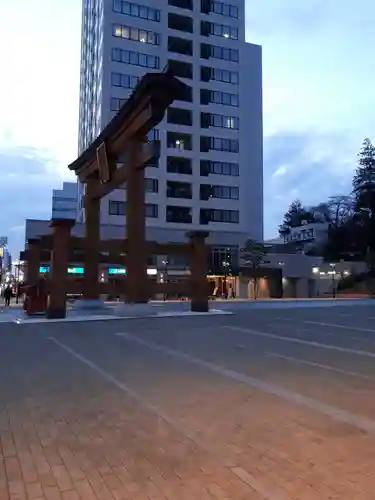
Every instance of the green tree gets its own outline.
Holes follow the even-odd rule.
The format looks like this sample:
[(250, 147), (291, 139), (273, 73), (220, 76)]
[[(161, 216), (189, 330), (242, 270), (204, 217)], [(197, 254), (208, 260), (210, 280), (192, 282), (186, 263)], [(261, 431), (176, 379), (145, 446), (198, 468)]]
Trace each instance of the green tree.
[(353, 180), (353, 191), (356, 203), (356, 216), (361, 221), (362, 235), (367, 247), (366, 255), (370, 269), (375, 269), (375, 147), (368, 137), (362, 142), (362, 147), (358, 155), (358, 165)]
[(287, 235), (290, 231), (291, 228), (298, 227), (304, 224), (307, 224), (315, 221), (313, 212), (302, 205), (301, 200), (294, 200), (289, 207), (287, 211), (284, 215), (283, 223), (279, 227), (279, 235), (283, 236)]
[[(267, 253), (267, 247), (262, 243), (255, 240), (248, 239), (243, 250), (243, 260), (255, 271), (260, 267)], [(258, 293), (258, 276), (254, 275), (252, 278), (253, 288), (253, 295), (256, 300)]]

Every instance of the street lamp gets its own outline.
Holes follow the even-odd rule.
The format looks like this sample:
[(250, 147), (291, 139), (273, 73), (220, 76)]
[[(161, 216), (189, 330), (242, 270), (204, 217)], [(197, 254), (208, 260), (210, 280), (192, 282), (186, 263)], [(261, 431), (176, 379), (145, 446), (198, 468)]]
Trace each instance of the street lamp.
[[(167, 283), (168, 282), (167, 277), (168, 279), (168, 259), (164, 259), (162, 262), (164, 272), (163, 273), (163, 278), (162, 276), (163, 282)], [(164, 293), (163, 296), (163, 300), (166, 301), (166, 293)]]
[[(228, 294), (227, 283), (227, 279), (228, 271), (230, 266), (230, 262), (228, 260), (224, 260), (222, 263), (222, 265), (224, 269), (224, 282), (225, 290), (224, 297), (227, 298)], [(224, 288), (223, 291), (224, 293)]]
[(330, 263), (330, 266), (332, 270), (331, 272), (332, 280), (332, 298), (335, 298), (336, 294), (335, 285), (336, 267), (336, 264), (334, 263)]

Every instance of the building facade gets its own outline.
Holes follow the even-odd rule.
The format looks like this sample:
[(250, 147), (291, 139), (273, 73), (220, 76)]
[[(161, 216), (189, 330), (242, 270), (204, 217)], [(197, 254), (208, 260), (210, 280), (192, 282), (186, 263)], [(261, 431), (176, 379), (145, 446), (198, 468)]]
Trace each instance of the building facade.
[(76, 183), (72, 182), (64, 182), (62, 189), (53, 189), (52, 200), (52, 219), (71, 219), (76, 220), (77, 216), (78, 200), (78, 187)]
[[(161, 241), (185, 241), (187, 230), (205, 230), (210, 232), (209, 242), (232, 253), (249, 238), (263, 240), (263, 195), (262, 60), (261, 47), (245, 42), (245, 0), (142, 0), (136, 1), (114, 0), (83, 0), (79, 132), (79, 153), (83, 152), (118, 111), (145, 73), (167, 70), (191, 87), (184, 101), (175, 102), (160, 125), (149, 136), (161, 141), (161, 154), (158, 163), (147, 167), (146, 215), (147, 237)], [(126, 213), (126, 188), (117, 190), (102, 200), (101, 221), (102, 225), (121, 226), (122, 235)], [(84, 220), (83, 187), (79, 186), (79, 222)]]

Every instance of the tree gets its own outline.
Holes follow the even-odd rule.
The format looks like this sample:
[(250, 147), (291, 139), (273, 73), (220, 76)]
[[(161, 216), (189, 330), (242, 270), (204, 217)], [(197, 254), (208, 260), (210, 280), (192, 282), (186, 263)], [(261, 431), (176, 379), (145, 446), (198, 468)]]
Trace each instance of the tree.
[(304, 224), (314, 222), (314, 216), (312, 212), (303, 206), (300, 200), (294, 200), (289, 207), (287, 211), (284, 215), (283, 223), (279, 227), (279, 235), (283, 236), (287, 235), (290, 231), (291, 228), (298, 227)]
[(367, 249), (366, 253), (370, 269), (375, 269), (375, 147), (368, 137), (362, 142), (362, 147), (358, 155), (359, 159), (357, 168), (353, 180), (353, 191), (356, 202), (356, 211), (357, 217), (360, 221), (364, 238), (366, 242)]
[(310, 209), (314, 216), (315, 222), (327, 222), (333, 226), (338, 227), (342, 225), (352, 217), (354, 213), (355, 203), (354, 197), (349, 195), (336, 195), (329, 198), (327, 202), (320, 203)]
[[(246, 242), (243, 252), (243, 259), (254, 271), (258, 269), (262, 263), (267, 252), (267, 248), (264, 244), (251, 239)], [(254, 299), (256, 299), (258, 294), (258, 278), (255, 274), (252, 278), (253, 283), (253, 287)]]

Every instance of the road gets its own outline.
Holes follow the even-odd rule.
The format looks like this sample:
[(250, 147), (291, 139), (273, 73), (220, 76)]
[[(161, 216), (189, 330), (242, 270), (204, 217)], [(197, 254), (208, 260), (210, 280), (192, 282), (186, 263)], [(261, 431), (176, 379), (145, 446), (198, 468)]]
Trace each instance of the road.
[(240, 309), (233, 316), (165, 318), (20, 325), (4, 322), (0, 324), (0, 432), (2, 461), (0, 465), (0, 499), (69, 500), (126, 500), (246, 500), (373, 500), (375, 488), (375, 309), (369, 305), (338, 305), (330, 307), (317, 307)]

